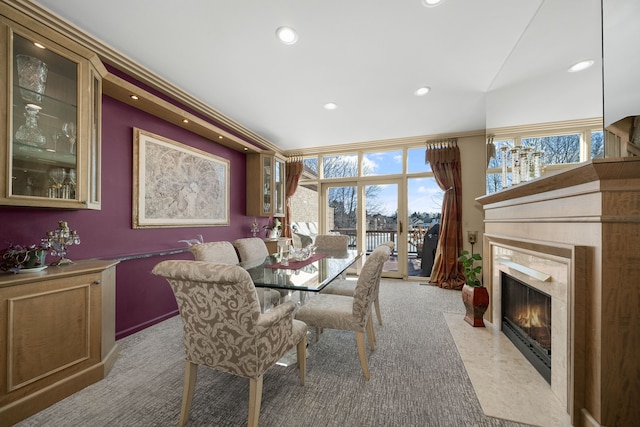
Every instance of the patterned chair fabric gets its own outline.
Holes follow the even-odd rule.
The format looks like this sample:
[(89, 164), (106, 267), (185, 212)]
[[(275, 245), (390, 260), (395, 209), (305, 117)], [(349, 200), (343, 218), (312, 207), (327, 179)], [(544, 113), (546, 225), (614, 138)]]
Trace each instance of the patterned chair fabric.
[[(210, 242), (194, 245), (189, 247), (189, 251), (193, 254), (196, 261), (202, 261), (226, 264), (237, 265), (239, 261), (235, 248), (229, 241), (220, 241), (218, 242)], [(281, 294), (273, 289), (261, 288), (256, 288), (256, 290), (260, 304), (263, 309), (272, 307), (280, 302)]]
[[(321, 293), (350, 296), (354, 295), (357, 282), (353, 280), (343, 279), (336, 279), (323, 289)], [(379, 283), (375, 292), (373, 304), (375, 309), (377, 319), (380, 326), (382, 325), (381, 311), (379, 301)], [(395, 248), (395, 243), (391, 241), (386, 241), (379, 246), (386, 246), (390, 248), (391, 254)]]
[(317, 235), (315, 241), (316, 251), (320, 253), (324, 250), (338, 251), (341, 250), (347, 251), (348, 247), (349, 236), (345, 235)]
[(321, 293), (315, 296), (298, 310), (296, 319), (301, 320), (309, 325), (318, 328), (325, 328), (354, 331), (356, 335), (356, 341), (358, 353), (364, 376), (368, 381), (370, 377), (366, 355), (364, 334), (366, 330), (371, 351), (375, 350), (375, 338), (371, 321), (371, 306), (378, 287), (383, 266), (388, 259), (391, 251), (388, 246), (382, 245), (374, 250), (367, 258), (357, 282), (353, 297)]
[(245, 238), (234, 240), (233, 245), (237, 251), (241, 262), (252, 260), (263, 259), (269, 255), (266, 245), (262, 239), (257, 237), (252, 237), (250, 238)]
[(265, 313), (261, 313), (255, 287), (247, 271), (238, 266), (201, 261), (167, 260), (155, 266), (152, 273), (167, 279), (174, 293), (183, 322), (186, 371), (180, 426), (184, 425), (187, 421), (196, 381), (197, 365), (204, 365), (218, 370), (250, 379), (249, 426), (257, 426), (260, 408), (263, 373), (296, 344), (301, 384), (304, 384), (307, 325), (291, 317), (296, 305), (292, 302), (286, 302)]

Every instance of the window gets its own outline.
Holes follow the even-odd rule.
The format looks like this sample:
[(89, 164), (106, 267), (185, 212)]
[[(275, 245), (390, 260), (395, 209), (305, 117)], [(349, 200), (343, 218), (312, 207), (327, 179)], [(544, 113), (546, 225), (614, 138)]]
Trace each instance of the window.
[(402, 150), (393, 151), (370, 153), (363, 153), (363, 170), (362, 172), (363, 176), (385, 175), (390, 174), (402, 174), (402, 157), (403, 155)]
[(358, 156), (354, 154), (349, 155), (325, 156), (322, 158), (323, 176), (325, 178), (333, 178), (356, 177), (358, 176)]
[[(519, 147), (530, 149), (530, 156), (524, 159), (531, 161), (530, 169), (534, 170), (532, 153), (541, 152), (540, 157), (543, 175), (545, 170), (559, 170), (582, 161), (603, 157), (604, 153), (604, 136), (599, 119), (581, 121), (577, 123), (570, 123), (571, 127), (560, 128), (556, 125), (552, 128), (545, 125), (537, 125), (529, 129), (515, 130), (509, 129), (509, 133), (505, 132), (498, 137), (494, 136), (495, 155), (489, 159), (486, 175), (486, 193), (490, 194), (502, 190), (504, 186), (510, 186), (518, 181), (513, 179), (511, 156), (511, 149)], [(506, 155), (508, 174), (503, 180), (503, 155)], [(500, 134), (500, 129), (495, 131)], [(533, 177), (533, 172), (528, 175)]]
[(413, 149), (408, 149), (407, 159), (408, 161), (408, 173), (431, 172), (431, 164), (425, 163), (426, 153), (426, 148), (417, 148)]

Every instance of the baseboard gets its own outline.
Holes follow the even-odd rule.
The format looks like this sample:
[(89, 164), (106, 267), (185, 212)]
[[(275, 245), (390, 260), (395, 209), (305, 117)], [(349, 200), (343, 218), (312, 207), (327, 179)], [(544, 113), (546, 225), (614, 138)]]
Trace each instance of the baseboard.
[(126, 337), (161, 322), (175, 316), (179, 314), (179, 310), (177, 309), (163, 315), (134, 326), (120, 331), (116, 331), (116, 341)]

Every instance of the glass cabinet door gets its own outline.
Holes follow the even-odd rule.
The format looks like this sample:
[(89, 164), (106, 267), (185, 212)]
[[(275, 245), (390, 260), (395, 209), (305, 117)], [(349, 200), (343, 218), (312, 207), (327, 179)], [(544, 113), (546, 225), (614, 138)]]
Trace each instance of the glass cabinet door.
[(273, 197), (274, 201), (273, 216), (284, 216), (285, 214), (285, 168), (285, 164), (282, 160), (275, 158), (274, 161), (274, 180)]
[(101, 76), (94, 71), (88, 59), (25, 28), (9, 23), (8, 28), (0, 22), (3, 62), (8, 73), (6, 81), (6, 102), (8, 113), (5, 119), (0, 121), (9, 142), (3, 151), (7, 168), (4, 175), (0, 204), (9, 205), (99, 209), (99, 173)]
[(77, 71), (78, 65), (70, 60), (47, 49), (39, 47), (31, 41), (14, 33), (13, 47), (12, 124), (13, 133), (12, 156), (12, 180), (11, 195), (42, 197), (58, 199), (76, 199), (77, 166), (77, 124), (78, 120), (77, 103)]
[(272, 158), (269, 156), (263, 156), (262, 159), (263, 163), (262, 165), (263, 177), (262, 182), (264, 191), (263, 196), (263, 206), (262, 211), (263, 215), (270, 215), (272, 207)]

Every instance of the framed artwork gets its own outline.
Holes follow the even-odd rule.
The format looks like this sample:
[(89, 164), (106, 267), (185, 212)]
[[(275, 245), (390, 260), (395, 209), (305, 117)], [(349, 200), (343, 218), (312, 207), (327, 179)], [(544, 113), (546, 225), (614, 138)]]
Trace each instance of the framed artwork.
[(133, 180), (133, 228), (189, 227), (206, 226), (221, 226), (229, 224), (229, 164), (228, 160), (134, 127)]

